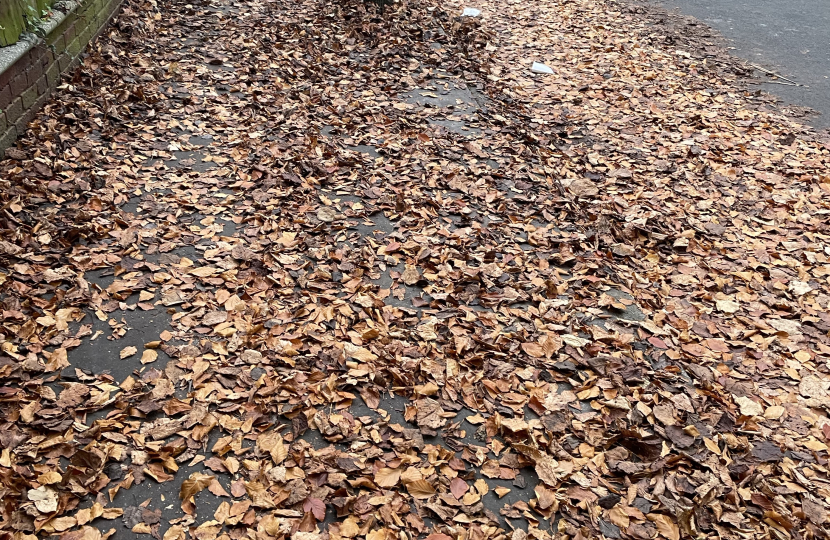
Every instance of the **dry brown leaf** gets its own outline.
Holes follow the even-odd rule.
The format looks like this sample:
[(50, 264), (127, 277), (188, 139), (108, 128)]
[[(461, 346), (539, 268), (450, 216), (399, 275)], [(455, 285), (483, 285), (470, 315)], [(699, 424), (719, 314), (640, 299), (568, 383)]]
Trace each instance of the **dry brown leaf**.
[(383, 488), (389, 488), (393, 487), (399, 483), (401, 475), (401, 469), (394, 469), (385, 467), (378, 470), (375, 474), (374, 480), (377, 485)]
[(140, 360), (142, 364), (146, 364), (151, 363), (157, 360), (159, 354), (155, 350), (151, 349), (145, 349), (142, 354), (142, 356)]
[(427, 499), (436, 494), (435, 488), (426, 480), (417, 480), (406, 484), (407, 491), (416, 499)]
[(671, 517), (663, 514), (658, 514), (652, 513), (647, 515), (648, 519), (653, 522), (659, 534), (669, 540), (680, 540), (680, 531), (679, 527)]
[(183, 481), (180, 490), (180, 500), (186, 501), (210, 485), (215, 479), (215, 476), (198, 472), (193, 472), (189, 478)]

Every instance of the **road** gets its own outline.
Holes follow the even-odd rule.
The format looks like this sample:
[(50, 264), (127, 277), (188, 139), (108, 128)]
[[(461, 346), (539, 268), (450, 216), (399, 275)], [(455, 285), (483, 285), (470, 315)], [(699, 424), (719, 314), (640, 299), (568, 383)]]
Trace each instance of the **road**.
[(720, 32), (733, 43), (735, 55), (774, 71), (807, 87), (788, 86), (779, 84), (762, 84), (763, 90), (780, 96), (785, 102), (814, 109), (822, 114), (807, 119), (807, 123), (817, 128), (830, 128), (830, 3), (825, 0), (670, 0), (663, 3), (666, 8), (678, 8), (684, 13), (699, 19)]

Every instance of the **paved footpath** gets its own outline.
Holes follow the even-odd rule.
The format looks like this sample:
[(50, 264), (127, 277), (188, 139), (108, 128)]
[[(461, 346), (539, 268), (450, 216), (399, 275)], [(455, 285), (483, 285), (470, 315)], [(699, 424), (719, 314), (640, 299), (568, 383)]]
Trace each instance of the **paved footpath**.
[(809, 119), (808, 123), (818, 128), (830, 128), (830, 2), (823, 0), (669, 0), (663, 4), (669, 8), (678, 7), (683, 13), (694, 16), (719, 31), (732, 42), (734, 54), (808, 87), (801, 87), (778, 84), (762, 84), (762, 89), (779, 96), (787, 103), (811, 108), (821, 114)]
[[(382, 15), (361, 0), (126, 0), (124, 11), (32, 124), (9, 159), (0, 162), (0, 384), (0, 529), (21, 540), (61, 535), (63, 540), (141, 539), (186, 540), (527, 540), (821, 537), (827, 521), (830, 381), (829, 144), (714, 71), (699, 54), (657, 44), (648, 23), (604, 0), (411, 0), (389, 4)], [(461, 17), (464, 7), (476, 7), (478, 17)]]

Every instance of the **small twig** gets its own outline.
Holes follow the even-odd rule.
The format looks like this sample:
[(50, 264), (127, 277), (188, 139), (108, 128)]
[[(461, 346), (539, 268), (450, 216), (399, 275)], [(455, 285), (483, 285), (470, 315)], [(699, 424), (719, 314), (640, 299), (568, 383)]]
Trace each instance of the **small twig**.
[(805, 86), (799, 84), (782, 81), (776, 81), (772, 80), (774, 81), (765, 81), (764, 84), (775, 84), (791, 86)]
[(749, 64), (750, 66), (763, 72), (767, 74), (781, 79), (790, 83), (796, 86), (804, 86), (792, 80), (782, 76), (779, 74), (772, 71), (766, 69), (760, 66), (750, 63)]

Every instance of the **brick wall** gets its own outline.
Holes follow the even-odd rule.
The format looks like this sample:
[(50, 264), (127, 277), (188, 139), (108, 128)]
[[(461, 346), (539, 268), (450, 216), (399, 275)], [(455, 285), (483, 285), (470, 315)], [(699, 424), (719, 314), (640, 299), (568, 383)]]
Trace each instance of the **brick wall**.
[(100, 33), (120, 6), (122, 0), (82, 0), (80, 5), (42, 39), (12, 65), (0, 74), (0, 154), (13, 145), (18, 135), (25, 132), (29, 123), (48, 99), (52, 90), (59, 84), (61, 74), (74, 65), (89, 42)]

